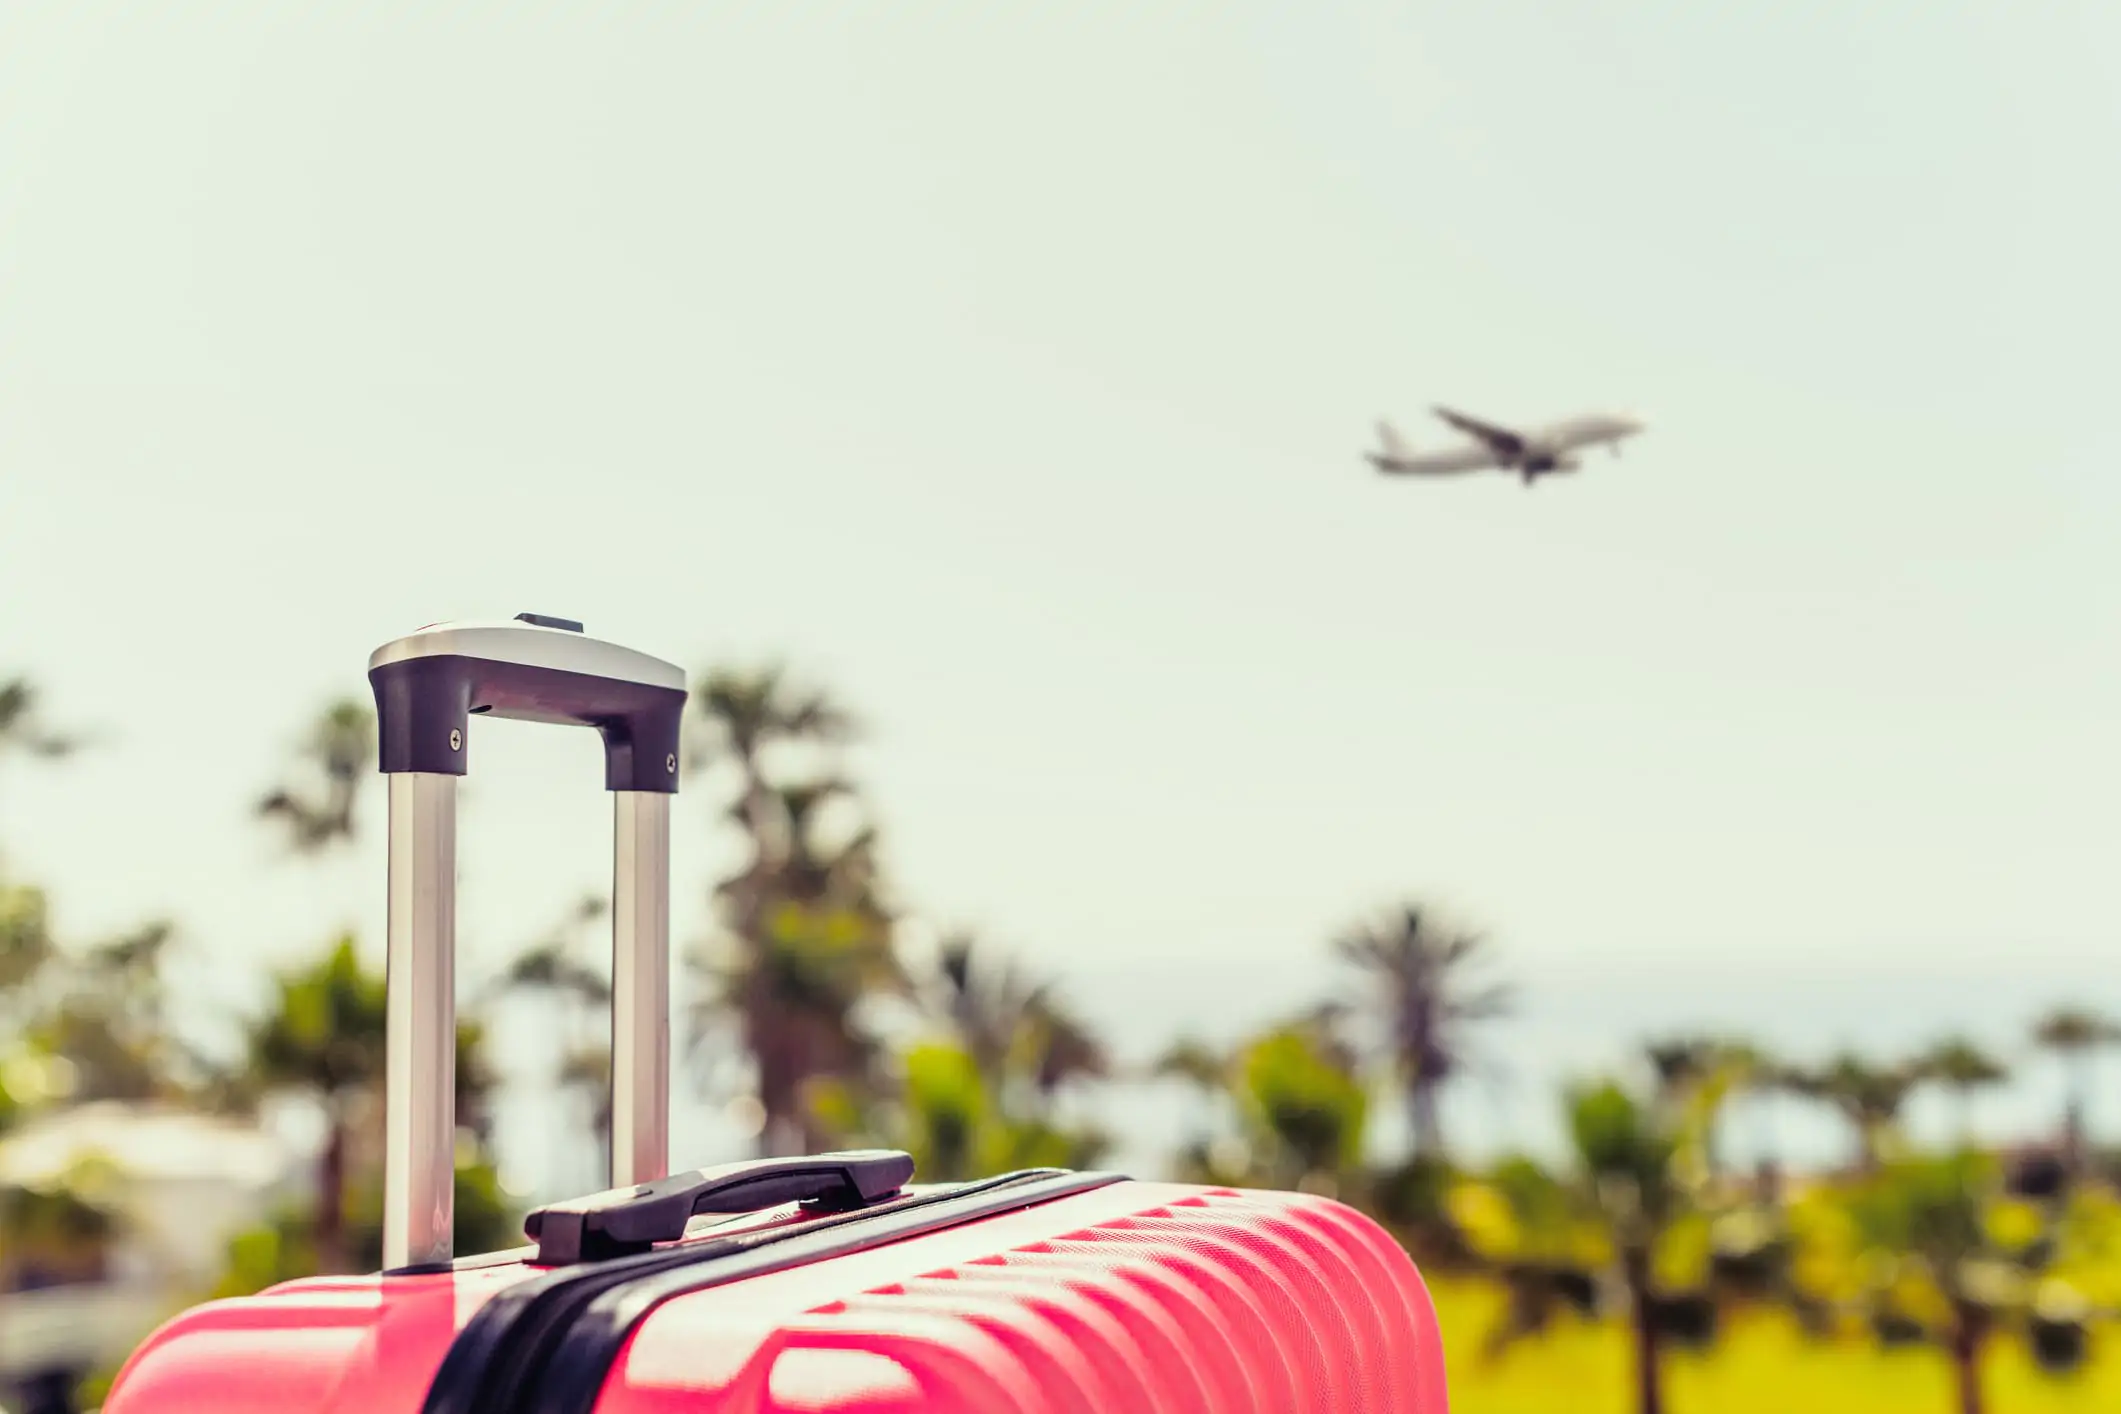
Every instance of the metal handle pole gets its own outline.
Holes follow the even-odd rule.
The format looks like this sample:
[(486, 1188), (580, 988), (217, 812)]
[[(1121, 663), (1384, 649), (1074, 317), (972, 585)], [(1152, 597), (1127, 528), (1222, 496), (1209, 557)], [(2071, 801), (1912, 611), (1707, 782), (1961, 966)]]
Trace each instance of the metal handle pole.
[(452, 1259), (455, 1131), (455, 1036), (454, 951), (457, 776), (404, 771), (389, 775), (389, 817), (385, 1171), (383, 1261), (385, 1269)]
[(648, 1182), (669, 1174), (669, 802), (667, 793), (615, 790), (614, 836), (611, 1186), (615, 1188)]

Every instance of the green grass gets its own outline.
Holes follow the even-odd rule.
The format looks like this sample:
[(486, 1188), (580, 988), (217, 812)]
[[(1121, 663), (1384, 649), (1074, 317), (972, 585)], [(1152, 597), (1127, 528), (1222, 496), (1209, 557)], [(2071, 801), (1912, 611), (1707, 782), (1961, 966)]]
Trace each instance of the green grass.
[[(1786, 1319), (1763, 1314), (1735, 1322), (1712, 1353), (1673, 1355), (1666, 1369), (1667, 1414), (1957, 1414), (1949, 1366), (1940, 1353), (1918, 1350), (1887, 1353), (1858, 1341), (1827, 1343), (1805, 1340)], [(1625, 1332), (1617, 1325), (1564, 1324), (1546, 1337), (1521, 1343), (1490, 1363), (1482, 1362), (1480, 1346), (1497, 1313), (1498, 1296), (1483, 1285), (1446, 1279), (1431, 1284), (1445, 1335), (1452, 1414), (1633, 1414), (1631, 1372)], [(2082, 1414), (2121, 1411), (2121, 1329), (2094, 1330), (2094, 1359), (2076, 1378), (2050, 1378), (2031, 1364), (2015, 1336), (1994, 1341), (1983, 1370), (1988, 1414)]]

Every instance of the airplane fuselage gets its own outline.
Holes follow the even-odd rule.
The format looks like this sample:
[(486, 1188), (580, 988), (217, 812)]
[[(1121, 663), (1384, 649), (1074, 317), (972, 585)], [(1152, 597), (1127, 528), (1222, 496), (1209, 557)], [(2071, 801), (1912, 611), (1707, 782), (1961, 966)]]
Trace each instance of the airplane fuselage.
[(1618, 456), (1620, 442), (1643, 431), (1642, 423), (1630, 418), (1604, 414), (1576, 417), (1532, 430), (1518, 431), (1439, 406), (1433, 410), (1440, 419), (1475, 442), (1474, 450), (1419, 455), (1406, 448), (1387, 424), (1379, 424), (1385, 450), (1368, 458), (1380, 471), (1415, 475), (1444, 475), (1488, 469), (1518, 473), (1528, 486), (1541, 476), (1581, 469), (1580, 453), (1591, 446), (1606, 445)]

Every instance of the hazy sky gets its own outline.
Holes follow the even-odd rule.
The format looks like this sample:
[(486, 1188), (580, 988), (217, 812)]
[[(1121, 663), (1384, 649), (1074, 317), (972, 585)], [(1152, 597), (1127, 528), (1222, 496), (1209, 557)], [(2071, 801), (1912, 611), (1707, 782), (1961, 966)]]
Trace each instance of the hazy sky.
[[(545, 611), (686, 664), (781, 653), (857, 707), (872, 729), (864, 759), (907, 901), (1072, 969), (1291, 967), (1348, 918), (1407, 889), (1436, 893), (1495, 931), (1530, 984), (1659, 964), (1699, 978), (1993, 974), (2010, 963), (2096, 983), (2114, 955), (2121, 428), (2112, 415), (2121, 9), (2085, 4), (1198, 4), (120, 6), (0, 4), (0, 670), (33, 673), (58, 716), (108, 730), (106, 747), (62, 771), (12, 771), (0, 817), (12, 866), (49, 883), (74, 933), (174, 910), (202, 951), (229, 961), (292, 957), (348, 918), (380, 945), (381, 839), (343, 867), (284, 867), (245, 812), (314, 708), (364, 687), (371, 648), (429, 620)], [(609, 826), (591, 739), (481, 722), (465, 806), (463, 925), (472, 973), (606, 876)], [(1653, 422), (1626, 455), (1527, 491), (1502, 477), (1431, 485), (1378, 480), (1357, 457), (1380, 413), (1428, 441), (1430, 401), (1528, 421), (1615, 405)], [(709, 803), (678, 805), (680, 929), (701, 918)]]

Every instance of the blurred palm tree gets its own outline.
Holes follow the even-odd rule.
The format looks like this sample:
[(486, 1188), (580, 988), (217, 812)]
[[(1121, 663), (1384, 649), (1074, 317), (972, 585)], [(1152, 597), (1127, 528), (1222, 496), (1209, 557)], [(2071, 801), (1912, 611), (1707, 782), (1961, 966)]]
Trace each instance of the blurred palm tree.
[(1952, 1094), (1955, 1105), (1959, 1146), (1963, 1149), (1972, 1147), (1972, 1102), (1976, 1091), (1998, 1085), (2008, 1080), (2009, 1072), (2005, 1066), (1966, 1037), (1952, 1037), (1938, 1043), (1915, 1063), (1920, 1080), (1944, 1087)]
[(1103, 1042), (1064, 1004), (1051, 983), (1034, 977), (1014, 959), (960, 931), (942, 939), (931, 966), (911, 987), (932, 1030), (894, 1058), (889, 1079), (867, 1086), (859, 1075), (834, 1077), (820, 1085), (813, 1108), (835, 1145), (855, 1142), (904, 1148), (915, 1156), (918, 1172), (929, 1181), (963, 1180), (1024, 1167), (1088, 1167), (1109, 1144), (1102, 1130), (1065, 1123), (1057, 1114), (1061, 1094), (1079, 1082), (1105, 1077), (1111, 1070)]
[(277, 976), (274, 1002), (250, 1028), (243, 1081), (257, 1094), (291, 1090), (311, 1096), (323, 1111), (326, 1133), (317, 1173), (313, 1235), (316, 1259), (322, 1272), (346, 1271), (349, 1255), (343, 1243), (354, 1104), (378, 1092), (385, 1070), (387, 1007), (384, 979), (360, 966), (352, 936), (340, 936), (321, 960)]
[[(341, 935), (321, 958), (277, 975), (273, 1003), (250, 1024), (243, 1067), (228, 1078), (224, 1099), (243, 1108), (270, 1094), (294, 1092), (311, 1098), (320, 1108), (327, 1128), (318, 1166), (311, 1234), (319, 1271), (347, 1271), (351, 1254), (346, 1240), (351, 1174), (360, 1151), (377, 1149), (369, 1130), (377, 1126), (386, 1071), (387, 1002), (385, 976), (361, 965), (352, 935)], [(473, 1017), (458, 1018), (454, 1098), (458, 1126), (480, 1143), (489, 1136), (492, 1122), (491, 1095), (499, 1080), (485, 1054), (483, 1026)]]
[(983, 946), (969, 932), (957, 932), (942, 939), (933, 974), (923, 989), (932, 1012), (955, 1031), (959, 1043), (998, 1088), (1004, 1105), (1015, 1113), (1044, 1117), (1058, 1093), (1073, 1082), (1108, 1078), (1112, 1068), (1105, 1047), (1086, 1022), (1065, 1004), (1051, 979), (1032, 979), (1015, 959)]
[(705, 985), (690, 1024), (694, 1054), (703, 1057), (715, 1041), (733, 1036), (748, 1059), (761, 1111), (760, 1152), (771, 1155), (820, 1149), (827, 1127), (814, 1110), (815, 1089), (824, 1080), (871, 1076), (880, 1052), (856, 1015), (870, 996), (907, 990), (893, 948), (893, 915), (883, 900), (875, 830), (863, 820), (856, 791), (834, 769), (833, 753), (854, 735), (853, 721), (823, 694), (799, 692), (777, 669), (711, 672), (694, 692), (695, 717), (708, 735), (691, 755), (705, 769), (728, 768), (737, 780), (728, 815), (746, 835), (750, 858), (716, 889), (720, 934), (687, 959)]
[(1875, 1276), (1870, 1298), (1876, 1323), (1901, 1322), (1942, 1346), (1952, 1362), (1959, 1414), (1981, 1414), (1984, 1404), (1980, 1368), (1986, 1345), (2006, 1311), (2025, 1305), (2027, 1280), (2018, 1258), (1997, 1245), (1992, 1207), (2000, 1194), (1994, 1167), (1985, 1157), (1964, 1153), (1948, 1158), (1902, 1159), (1880, 1169), (1843, 1197), (1853, 1230)]
[[(1753, 1142), (1757, 1196), (1763, 1201), (1774, 1202), (1780, 1189), (1780, 1155), (1772, 1106), (1777, 1097), (1801, 1084), (1801, 1074), (1756, 1042), (1746, 1037), (1723, 1037), (1716, 1042), (1718, 1069), (1726, 1088), (1723, 1100), (1725, 1114), (1742, 1102), (1756, 1124)], [(1712, 1174), (1719, 1170), (1720, 1147), (1715, 1141), (1718, 1129), (1710, 1129), (1708, 1157)]]
[(1269, 1027), (1224, 1052), (1195, 1039), (1179, 1040), (1150, 1066), (1150, 1075), (1186, 1082), (1235, 1124), (1222, 1133), (1202, 1132), (1181, 1151), (1178, 1168), (1191, 1180), (1243, 1186), (1302, 1189), (1364, 1201), (1368, 1176), (1362, 1167), (1369, 1099), (1355, 1051), (1340, 1034), (1341, 1008), (1327, 1003)]
[(1707, 1176), (1714, 1178), (1723, 1172), (1718, 1128), (1729, 1105), (1742, 1094), (1759, 1100), (1787, 1079), (1777, 1064), (1763, 1050), (1744, 1040), (1703, 1034), (1675, 1036), (1651, 1041), (1642, 1048), (1654, 1083), (1654, 1102), (1677, 1123), (1686, 1125), (1696, 1135)]
[[(172, 1031), (165, 1009), (163, 976), (174, 929), (160, 920), (81, 950), (61, 948), (54, 937), (44, 891), (0, 880), (0, 1031), (22, 1058), (37, 1062), (46, 1079), (34, 1097), (11, 1096), (19, 1109), (47, 1101), (138, 1100), (184, 1096), (203, 1076), (203, 1063)], [(12, 750), (43, 758), (65, 757), (83, 746), (82, 738), (58, 733), (41, 723), (33, 689), (23, 680), (0, 685), (0, 756)]]
[(608, 1175), (612, 1112), (611, 1059), (608, 1030), (611, 987), (607, 952), (600, 958), (588, 942), (589, 926), (608, 915), (608, 902), (600, 896), (584, 896), (548, 935), (517, 955), (490, 990), (493, 997), (516, 993), (541, 994), (559, 1005), (558, 1034), (562, 1037), (558, 1068), (553, 1078), (560, 1092), (573, 1097), (588, 1125), (598, 1175)]
[[(0, 876), (0, 1020), (20, 1025), (29, 1000), (26, 990), (54, 957), (47, 902), (42, 890), (23, 884), (11, 884)], [(0, 761), (13, 754), (52, 760), (75, 752), (82, 741), (46, 726), (37, 708), (38, 692), (28, 679), (19, 677), (0, 683)]]
[(10, 1031), (25, 1025), (27, 1012), (34, 1003), (29, 989), (46, 971), (56, 955), (50, 924), (48, 901), (44, 891), (28, 884), (12, 884), (0, 879), (0, 1021), (8, 1022)]
[(362, 786), (373, 772), (376, 758), (376, 727), (373, 710), (355, 699), (342, 699), (329, 705), (313, 724), (298, 749), (297, 778), (269, 792), (256, 805), (259, 816), (283, 824), (291, 845), (298, 853), (315, 854), (355, 837), (356, 809)]
[(1857, 1141), (1859, 1166), (1865, 1173), (1875, 1172), (1891, 1143), (1907, 1099), (1922, 1076), (1911, 1066), (1880, 1066), (1852, 1053), (1843, 1053), (1818, 1069), (1793, 1073), (1789, 1086), (1796, 1092), (1834, 1107), (1848, 1121)]
[(898, 1059), (899, 1080), (888, 1103), (864, 1102), (845, 1081), (833, 1080), (821, 1085), (818, 1111), (835, 1143), (894, 1146), (910, 1152), (923, 1182), (968, 1181), (1012, 1170), (1037, 1167), (1092, 1168), (1110, 1142), (1100, 1130), (1063, 1125), (1049, 1116), (1011, 1113), (1000, 1101), (996, 1086), (967, 1049), (951, 1040), (930, 1040), (913, 1045)]
[(2065, 1006), (2048, 1013), (2035, 1024), (2033, 1036), (2036, 1045), (2061, 1057), (2069, 1076), (2063, 1131), (2064, 1151), (2072, 1169), (2082, 1164), (2087, 1139), (2086, 1118), (2091, 1098), (2093, 1063), (2100, 1051), (2121, 1042), (2121, 1024), (2087, 1009)]
[(1666, 1323), (1654, 1262), (1660, 1245), (1692, 1205), (1685, 1173), (1687, 1152), (1700, 1145), (1699, 1110), (1669, 1103), (1661, 1097), (1639, 1098), (1614, 1081), (1570, 1088), (1565, 1097), (1568, 1131), (1587, 1201), (1609, 1236), (1620, 1281), (1626, 1293), (1635, 1360), (1636, 1406), (1639, 1414), (1660, 1414), (1663, 1408), (1662, 1365)]
[(1477, 982), (1468, 975), (1487, 961), (1491, 952), (1483, 936), (1441, 927), (1419, 906), (1409, 904), (1349, 930), (1335, 941), (1336, 952), (1363, 978), (1359, 1009), (1369, 1015), (1384, 1038), (1381, 1050), (1404, 1095), (1416, 1154), (1441, 1158), (1445, 1149), (1437, 1103), (1441, 1088), (1463, 1071), (1469, 1060), (1471, 1029), (1508, 1014), (1514, 994), (1506, 984)]
[(208, 1082), (212, 1068), (174, 1030), (167, 1012), (165, 974), (176, 931), (169, 922), (159, 920), (93, 946), (80, 954), (54, 954), (47, 965), (48, 983), (42, 1005), (24, 1033), (34, 1049), (66, 1059), (73, 1079), (69, 1099), (79, 1102), (102, 1100), (138, 1101), (188, 1098)]
[(540, 993), (585, 1012), (607, 1011), (611, 998), (608, 958), (599, 960), (586, 940), (589, 926), (604, 918), (610, 910), (606, 898), (589, 894), (572, 906), (558, 925), (544, 937), (518, 953), (488, 993), (494, 995), (510, 992)]
[(48, 759), (57, 758), (73, 753), (84, 744), (79, 736), (63, 733), (45, 724), (38, 709), (38, 691), (27, 678), (18, 677), (0, 683), (0, 758), (13, 753)]

